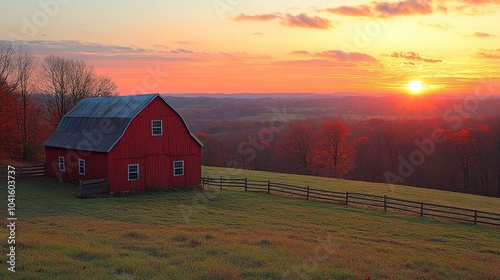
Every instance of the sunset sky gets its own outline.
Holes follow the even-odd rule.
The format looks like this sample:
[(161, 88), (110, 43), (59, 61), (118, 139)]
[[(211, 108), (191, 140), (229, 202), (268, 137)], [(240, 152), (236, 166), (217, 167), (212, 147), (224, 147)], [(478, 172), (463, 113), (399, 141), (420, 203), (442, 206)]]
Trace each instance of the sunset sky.
[(407, 84), (415, 80), (422, 81), (423, 93), (474, 93), (475, 88), (485, 80), (500, 79), (500, 0), (429, 0), (381, 1), (259, 0), (144, 0), (140, 1), (122, 0), (40, 0), (36, 1), (0, 0), (0, 40), (11, 40), (33, 50), (42, 57), (51, 54), (82, 59), (93, 65), (98, 73), (110, 76), (117, 83), (120, 94), (151, 92), (174, 93), (236, 93), (245, 92), (266, 93), (307, 92), (322, 93), (345, 92), (374, 93), (408, 93)]

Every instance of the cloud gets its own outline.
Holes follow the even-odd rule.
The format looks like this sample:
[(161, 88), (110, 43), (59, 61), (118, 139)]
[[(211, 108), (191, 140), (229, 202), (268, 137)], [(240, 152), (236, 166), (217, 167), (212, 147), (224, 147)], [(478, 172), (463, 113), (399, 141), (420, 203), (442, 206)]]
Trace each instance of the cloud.
[(250, 15), (240, 14), (233, 19), (236, 21), (271, 21), (275, 19), (279, 19), (283, 17), (282, 16), (278, 14), (266, 14), (254, 15)]
[(340, 63), (325, 59), (310, 59), (308, 60), (302, 60), (282, 61), (278, 61), (273, 64), (275, 64), (280, 66), (295, 67), (355, 67), (356, 65), (352, 63), (346, 63), (342, 62)]
[(332, 25), (332, 23), (327, 19), (321, 18), (317, 16), (311, 17), (307, 16), (307, 14), (303, 13), (300, 14), (295, 16), (290, 14), (287, 14), (282, 23), (285, 25), (292, 27), (299, 27), (319, 29), (329, 29)]
[(328, 29), (332, 27), (332, 23), (328, 20), (317, 16), (311, 17), (308, 16), (304, 13), (295, 16), (288, 14), (287, 14), (282, 23), (289, 26), (294, 27), (316, 28), (317, 29)]
[(316, 53), (316, 56), (333, 59), (341, 61), (374, 62), (379, 61), (375, 58), (367, 54), (356, 52), (346, 52), (339, 50), (328, 50), (330, 51), (325, 51)]
[(474, 5), (487, 4), (500, 4), (500, 0), (460, 0), (460, 2), (461, 2)]
[(481, 49), (481, 51), (477, 53), (479, 57), (489, 59), (500, 59), (500, 49)]
[(252, 35), (261, 36), (262, 36), (265, 34), (261, 32), (255, 32), (253, 33), (252, 34)]
[(442, 62), (442, 60), (429, 58), (422, 57), (418, 54), (410, 51), (411, 52), (394, 52), (389, 56), (395, 58), (400, 58), (405, 59), (411, 61), (419, 61), (431, 63), (437, 63)]
[(170, 53), (187, 53), (191, 54), (195, 53), (193, 51), (182, 48), (178, 48), (180, 49), (171, 50)]
[(233, 20), (238, 22), (243, 21), (248, 21), (263, 22), (277, 20), (281, 20), (281, 23), (286, 26), (293, 27), (311, 28), (318, 29), (328, 29), (332, 27), (332, 23), (327, 19), (316, 16), (311, 17), (304, 13), (297, 15), (286, 14), (285, 17), (278, 13), (274, 13), (272, 14), (249, 15), (241, 14), (233, 18)]
[(442, 23), (444, 24), (438, 23), (428, 23), (420, 22), (421, 27), (422, 26), (429, 27), (442, 30), (448, 30), (453, 26), (448, 23)]
[(300, 55), (304, 55), (311, 54), (307, 51), (303, 50), (296, 50), (298, 51), (294, 51), (289, 54)]
[(383, 16), (387, 16), (389, 17), (393, 16), (408, 15), (413, 15), (417, 14), (424, 15), (433, 13), (432, 4), (432, 0), (405, 0), (407, 1), (393, 2), (375, 2), (374, 10), (379, 13)]
[(33, 51), (39, 55), (43, 56), (52, 54), (64, 56), (72, 56), (81, 59), (100, 59), (104, 58), (111, 59), (144, 59), (167, 60), (177, 61), (180, 60), (192, 60), (188, 57), (196, 54), (192, 51), (181, 48), (170, 50), (165, 46), (161, 45), (155, 45), (154, 48), (144, 48), (132, 46), (109, 45), (90, 42), (84, 42), (72, 40), (64, 40), (60, 41), (50, 40), (35, 40), (25, 41), (19, 40), (17, 41), (12, 41), (13, 44), (21, 46)]
[(403, 0), (405, 1), (393, 2), (383, 2), (373, 1), (368, 4), (355, 6), (343, 6), (336, 8), (331, 8), (325, 10), (331, 13), (346, 16), (371, 17), (390, 17), (414, 15), (425, 15), (433, 13), (432, 0)]
[(474, 37), (483, 38), (493, 37), (497, 37), (496, 35), (488, 33), (479, 32), (475, 32), (473, 35)]
[(330, 8), (325, 10), (329, 12), (331, 12), (330, 13), (343, 15), (348, 16), (369, 16), (373, 12), (372, 11), (371, 7), (365, 5), (361, 5), (359, 6), (343, 6), (336, 8)]

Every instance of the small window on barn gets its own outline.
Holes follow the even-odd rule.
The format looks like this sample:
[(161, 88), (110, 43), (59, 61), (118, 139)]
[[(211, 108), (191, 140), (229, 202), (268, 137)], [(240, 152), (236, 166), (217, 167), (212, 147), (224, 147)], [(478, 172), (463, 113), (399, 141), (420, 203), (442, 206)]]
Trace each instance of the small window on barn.
[(132, 181), (139, 180), (139, 164), (132, 164), (128, 165), (128, 181)]
[(184, 161), (182, 160), (178, 161), (174, 161), (173, 163), (174, 171), (174, 176), (183, 176), (184, 174)]
[(152, 136), (162, 136), (162, 120), (153, 120), (152, 123)]
[(65, 158), (61, 156), (59, 158), (59, 170), (61, 171), (65, 171)]
[(81, 159), (79, 159), (79, 174), (81, 175), (85, 175), (85, 160)]

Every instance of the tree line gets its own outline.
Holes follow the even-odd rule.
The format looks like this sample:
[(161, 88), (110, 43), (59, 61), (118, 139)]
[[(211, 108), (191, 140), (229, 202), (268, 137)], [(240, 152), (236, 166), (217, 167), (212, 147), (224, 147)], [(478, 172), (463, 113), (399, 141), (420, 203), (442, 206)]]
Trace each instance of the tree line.
[(97, 74), (92, 66), (81, 60), (50, 55), (42, 59), (38, 58), (35, 53), (6, 41), (0, 41), (0, 160), (15, 159), (31, 162), (39, 161), (42, 156), (40, 146), (55, 128), (63, 116), (80, 100), (87, 97), (106, 96), (112, 96), (117, 95), (117, 87), (111, 78)]
[[(294, 120), (286, 123), (283, 130), (274, 132), (271, 138), (268, 130), (262, 128), (269, 127), (269, 122), (260, 122), (260, 130), (255, 130), (255, 123), (247, 124), (243, 122), (225, 122), (207, 125), (207, 130), (196, 134), (203, 144), (202, 159), (204, 165), (232, 167), (298, 174), (341, 178), (364, 181), (407, 185), (452, 191), (500, 197), (500, 117), (492, 117), (477, 119), (471, 118), (463, 120), (459, 128), (455, 128), (446, 119), (390, 120), (376, 118), (362, 121), (325, 119)], [(225, 133), (212, 134), (208, 133), (211, 126), (216, 126)]]

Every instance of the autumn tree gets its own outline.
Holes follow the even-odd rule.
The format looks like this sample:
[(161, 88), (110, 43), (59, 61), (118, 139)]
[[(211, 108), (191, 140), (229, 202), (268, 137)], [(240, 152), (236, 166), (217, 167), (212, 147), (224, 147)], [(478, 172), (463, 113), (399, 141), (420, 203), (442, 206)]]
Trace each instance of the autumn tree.
[(346, 125), (338, 121), (332, 122), (323, 122), (320, 132), (320, 140), (317, 147), (317, 152), (318, 166), (322, 174), (330, 177), (341, 178), (354, 168), (355, 164), (354, 157), (355, 154), (351, 144), (348, 139), (351, 135), (351, 130)]
[(13, 94), (11, 89), (7, 82), (1, 82), (0, 85), (0, 159), (7, 159), (11, 158), (14, 153), (19, 150), (18, 141), (17, 142), (18, 136), (17, 132), (16, 119), (15, 104), (17, 97)]
[(297, 123), (292, 126), (289, 131), (283, 134), (280, 140), (276, 142), (277, 150), (275, 157), (276, 159), (280, 160), (286, 171), (298, 174), (314, 175), (314, 153), (317, 139), (317, 133), (308, 125), (304, 123)]

